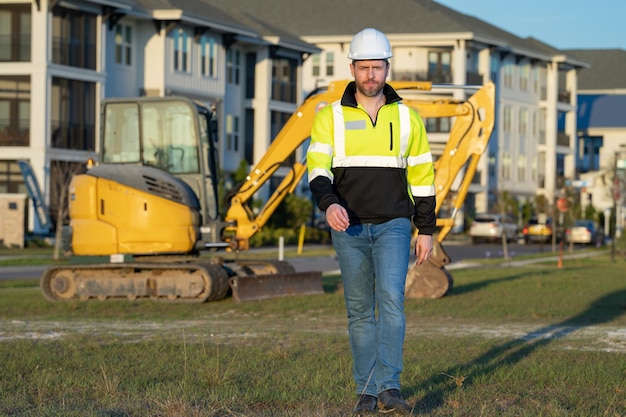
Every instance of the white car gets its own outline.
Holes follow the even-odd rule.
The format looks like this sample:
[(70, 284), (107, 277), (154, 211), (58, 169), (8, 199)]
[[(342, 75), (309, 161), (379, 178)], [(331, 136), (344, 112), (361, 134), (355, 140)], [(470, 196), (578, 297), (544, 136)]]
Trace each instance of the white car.
[(591, 220), (577, 220), (571, 228), (566, 231), (567, 242), (577, 244), (592, 244), (600, 247), (604, 242), (604, 234), (602, 228), (599, 227), (597, 223)]
[(511, 216), (495, 214), (477, 214), (471, 225), (469, 233), (473, 243), (477, 243), (483, 241), (496, 241), (502, 239), (503, 232), (505, 235), (508, 241), (516, 240), (518, 228), (516, 221)]

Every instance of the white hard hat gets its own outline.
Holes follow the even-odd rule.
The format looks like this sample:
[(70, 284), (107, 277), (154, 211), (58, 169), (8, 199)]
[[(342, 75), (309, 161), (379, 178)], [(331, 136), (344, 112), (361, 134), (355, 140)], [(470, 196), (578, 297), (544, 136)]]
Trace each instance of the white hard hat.
[(381, 32), (372, 28), (366, 28), (356, 34), (351, 41), (348, 58), (354, 60), (370, 60), (387, 59), (392, 57), (391, 47), (388, 38)]

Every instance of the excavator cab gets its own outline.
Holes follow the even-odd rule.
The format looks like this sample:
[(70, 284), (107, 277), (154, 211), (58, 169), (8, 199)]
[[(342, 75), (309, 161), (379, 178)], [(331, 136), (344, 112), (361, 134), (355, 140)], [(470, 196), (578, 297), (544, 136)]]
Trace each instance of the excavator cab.
[(102, 135), (101, 160), (103, 164), (127, 163), (155, 167), (183, 180), (198, 196), (201, 207), (201, 215), (204, 222), (218, 219), (219, 213), (218, 195), (219, 169), (216, 122), (213, 112), (205, 106), (182, 97), (160, 97), (107, 100), (103, 103), (102, 112), (103, 133)]

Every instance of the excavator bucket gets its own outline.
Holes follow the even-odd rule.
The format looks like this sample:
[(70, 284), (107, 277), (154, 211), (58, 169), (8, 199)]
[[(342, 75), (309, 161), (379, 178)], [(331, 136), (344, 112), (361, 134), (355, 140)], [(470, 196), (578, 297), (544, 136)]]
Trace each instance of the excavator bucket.
[(421, 265), (414, 264), (408, 271), (406, 280), (405, 293), (406, 298), (422, 298), (434, 299), (444, 297), (452, 287), (453, 283), (453, 277), (445, 270), (444, 266), (450, 263), (450, 259), (439, 242), (434, 240), (433, 245), (433, 253), (430, 259)]
[(235, 276), (230, 279), (230, 285), (232, 292), (233, 299), (237, 302), (261, 300), (278, 297), (297, 295), (308, 295), (323, 294), (322, 279), (322, 274), (318, 271), (313, 272), (285, 273), (272, 274), (239, 276)]

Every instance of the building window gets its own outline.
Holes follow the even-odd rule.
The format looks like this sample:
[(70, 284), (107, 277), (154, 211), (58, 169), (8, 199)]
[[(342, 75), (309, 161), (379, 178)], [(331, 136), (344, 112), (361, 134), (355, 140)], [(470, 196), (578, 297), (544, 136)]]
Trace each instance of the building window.
[(510, 106), (505, 106), (503, 110), (503, 132), (506, 133), (511, 133), (512, 131), (512, 110)]
[(530, 78), (530, 66), (529, 64), (525, 64), (520, 67), (520, 90), (524, 91), (528, 91), (529, 90)]
[(510, 152), (506, 151), (504, 153), (503, 151), (502, 162), (502, 179), (507, 180), (509, 180), (511, 176), (511, 166), (512, 158)]
[(240, 51), (230, 48), (226, 52), (226, 57), (227, 83), (232, 84), (239, 85), (240, 81)]
[(200, 40), (201, 56), (201, 72), (202, 76), (207, 77), (213, 78), (217, 77), (217, 67), (218, 63), (217, 56), (218, 46), (214, 38), (206, 36), (202, 36)]
[(578, 149), (578, 156), (576, 162), (576, 167), (578, 172), (583, 173), (600, 170), (600, 150), (603, 145), (603, 137), (601, 136), (596, 137), (584, 136), (579, 138)]
[(245, 133), (244, 158), (249, 165), (253, 165), (254, 161), (254, 125), (255, 127), (254, 119), (255, 115), (253, 109), (246, 109), (245, 114), (245, 121), (244, 125)]
[(121, 25), (117, 24), (115, 28), (115, 60), (116, 64), (120, 64), (128, 66), (132, 65), (132, 27), (125, 25)]
[(99, 48), (96, 48), (97, 28), (97, 15), (88, 13), (59, 7), (53, 8), (52, 25), (52, 61), (57, 64), (89, 69), (96, 69), (96, 59)]
[(334, 76), (334, 66), (335, 62), (334, 57), (334, 52), (327, 52), (326, 55), (326, 75), (329, 76)]
[(24, 179), (17, 161), (13, 160), (0, 160), (0, 194), (5, 193), (18, 193), (27, 194), (27, 189), (24, 182)]
[(520, 136), (525, 136), (528, 132), (528, 113), (527, 109), (520, 109), (519, 116), (519, 126), (518, 124), (519, 132)]
[(490, 56), (490, 72), (491, 80), (495, 83), (497, 84), (498, 80), (498, 72), (500, 64), (499, 54), (495, 53), (492, 52)]
[(245, 99), (252, 99), (255, 97), (255, 93), (256, 83), (255, 85), (256, 77), (256, 64), (257, 58), (256, 53), (252, 52), (246, 53), (245, 60), (246, 69), (245, 74), (246, 83), (245, 90)]
[(451, 119), (448, 117), (443, 117), (441, 118), (424, 118), (423, 121), (425, 125), (427, 132), (432, 133), (445, 133), (450, 132), (451, 123)]
[(448, 83), (452, 81), (451, 68), (451, 53), (448, 51), (430, 51), (428, 54), (428, 80), (437, 83)]
[(526, 159), (526, 155), (518, 155), (517, 162), (518, 162), (517, 173), (517, 179), (520, 181), (525, 181), (526, 179), (526, 163), (527, 165)]
[[(277, 136), (290, 118), (291, 115), (292, 114), (278, 111), (271, 111), (271, 120), (270, 133), (273, 141)], [(286, 166), (291, 167), (295, 162), (295, 151), (287, 158), (281, 163), (281, 166)]]
[(51, 137), (50, 146), (54, 148), (82, 150), (95, 151), (95, 141), (96, 89), (95, 83), (53, 77), (52, 82), (51, 107)]
[(320, 61), (320, 54), (315, 54), (311, 56), (312, 60), (312, 76), (317, 77), (321, 76)]
[(536, 66), (533, 69), (533, 77), (532, 81), (533, 87), (533, 91), (535, 94), (539, 94), (541, 85), (540, 86), (541, 80), (541, 71), (540, 67)]
[(31, 37), (31, 4), (0, 4), (0, 62), (25, 62), (30, 61)]
[(506, 61), (503, 66), (504, 80), (504, 86), (508, 88), (512, 88), (513, 86), (513, 80), (514, 66), (512, 62), (510, 61)]
[(172, 37), (173, 39), (173, 63), (174, 71), (181, 72), (189, 72), (190, 66), (190, 53), (189, 55), (191, 39), (185, 30), (181, 28), (178, 29), (173, 31)]
[(237, 152), (239, 148), (239, 117), (232, 115), (227, 115), (226, 120), (226, 150), (231, 151)]
[(294, 59), (272, 59), (272, 100), (294, 103), (296, 103), (297, 83), (297, 63)]
[(0, 146), (29, 146), (30, 128), (30, 95), (31, 91), (30, 78), (27, 76), (0, 76)]

